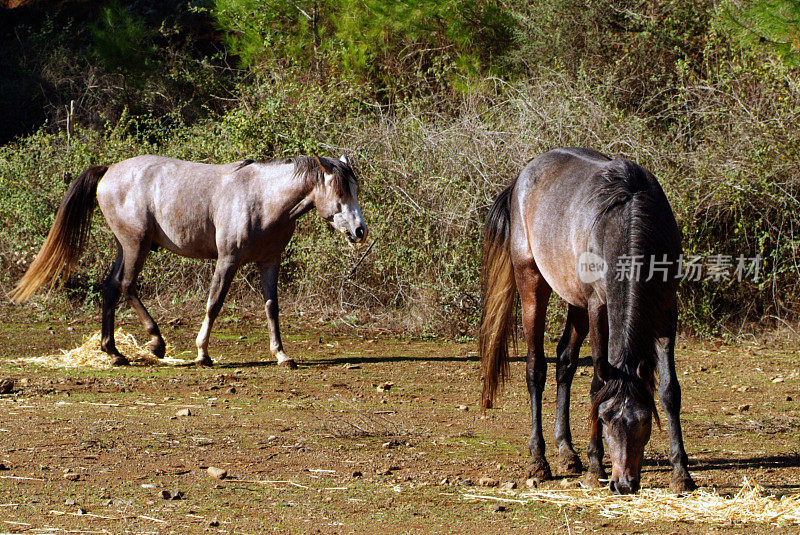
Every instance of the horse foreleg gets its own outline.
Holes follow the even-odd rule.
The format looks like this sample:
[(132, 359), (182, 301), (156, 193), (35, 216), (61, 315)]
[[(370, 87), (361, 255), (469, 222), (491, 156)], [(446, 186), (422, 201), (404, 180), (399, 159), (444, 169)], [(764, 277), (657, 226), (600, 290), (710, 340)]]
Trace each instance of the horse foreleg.
[(103, 284), (102, 289), (102, 312), (101, 335), (101, 349), (112, 357), (112, 365), (116, 366), (129, 364), (129, 361), (116, 349), (114, 334), (115, 312), (119, 298), (121, 281), (122, 262), (123, 262), (121, 249), (119, 254)]
[(212, 326), (221, 309), (224, 300), (238, 266), (234, 258), (220, 257), (217, 261), (210, 288), (205, 317), (196, 339), (196, 345), (198, 353), (195, 363), (201, 366), (212, 366), (213, 362), (208, 353), (208, 342)]
[(670, 458), (673, 468), (673, 472), (670, 485), (671, 491), (679, 493), (693, 490), (697, 487), (688, 471), (688, 458), (685, 451), (680, 422), (681, 392), (675, 368), (674, 351), (677, 317), (677, 312), (672, 312), (668, 335), (659, 339), (657, 345), (659, 381), (659, 394), (662, 406), (668, 421), (670, 444)]
[[(588, 309), (590, 343), (592, 347), (594, 365), (593, 370), (593, 377), (591, 385), (590, 399), (593, 404), (597, 392), (603, 387), (603, 381), (599, 375), (599, 367), (608, 363), (608, 322), (606, 305), (599, 303), (590, 303)], [(607, 474), (603, 466), (604, 447), (602, 437), (602, 422), (598, 420), (590, 434), (587, 452), (589, 459), (589, 469), (584, 479), (585, 484), (594, 487), (602, 484), (599, 480), (607, 478)]]
[(527, 343), (526, 380), (531, 403), (532, 427), (529, 449), (532, 456), (531, 477), (549, 480), (552, 476), (549, 464), (545, 456), (545, 445), (542, 429), (542, 396), (546, 378), (546, 364), (543, 344), (544, 340), (545, 320), (546, 311), (551, 289), (536, 269), (528, 266), (519, 269), (515, 265), (515, 277), (521, 302), (524, 335)]
[(268, 322), (270, 337), (270, 348), (271, 352), (277, 359), (278, 365), (287, 367), (291, 369), (297, 368), (296, 362), (285, 354), (281, 341), (279, 319), (279, 311), (277, 290), (277, 286), (279, 267), (279, 262), (272, 264), (260, 264), (262, 291), (265, 302), (265, 309)]
[(569, 407), (571, 386), (578, 363), (580, 347), (588, 332), (588, 317), (585, 310), (569, 305), (565, 329), (557, 347), (557, 368), (556, 372), (557, 386), (556, 416), (555, 420), (554, 437), (559, 456), (558, 467), (562, 473), (571, 474), (579, 474), (583, 469), (581, 461), (573, 446), (569, 418)]

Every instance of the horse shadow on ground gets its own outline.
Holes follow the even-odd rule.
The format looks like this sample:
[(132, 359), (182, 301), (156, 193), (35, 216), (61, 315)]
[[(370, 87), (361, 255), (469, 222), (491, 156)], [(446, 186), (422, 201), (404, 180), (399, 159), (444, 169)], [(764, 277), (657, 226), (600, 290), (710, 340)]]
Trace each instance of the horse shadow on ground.
[[(312, 360), (298, 359), (299, 367), (311, 367), (331, 366), (352, 364), (419, 362), (479, 362), (481, 358), (476, 355), (435, 356), (431, 355), (414, 356), (403, 355), (377, 357), (373, 356), (363, 356), (316, 358)], [(278, 363), (273, 360), (258, 361), (230, 362), (215, 363), (215, 367), (224, 369), (245, 368), (257, 368), (274, 366)], [(579, 358), (578, 365), (592, 367), (591, 357)], [(510, 362), (525, 362), (525, 357), (512, 357)], [(556, 358), (547, 358), (547, 363), (555, 366)]]

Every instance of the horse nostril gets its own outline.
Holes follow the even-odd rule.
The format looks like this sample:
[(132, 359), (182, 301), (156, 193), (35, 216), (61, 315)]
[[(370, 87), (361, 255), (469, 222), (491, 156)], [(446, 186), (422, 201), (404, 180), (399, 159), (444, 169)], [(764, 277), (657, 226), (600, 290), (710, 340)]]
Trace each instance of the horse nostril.
[(360, 240), (361, 239), (363, 238), (365, 234), (365, 230), (363, 226), (360, 226), (355, 229), (355, 234), (356, 238)]

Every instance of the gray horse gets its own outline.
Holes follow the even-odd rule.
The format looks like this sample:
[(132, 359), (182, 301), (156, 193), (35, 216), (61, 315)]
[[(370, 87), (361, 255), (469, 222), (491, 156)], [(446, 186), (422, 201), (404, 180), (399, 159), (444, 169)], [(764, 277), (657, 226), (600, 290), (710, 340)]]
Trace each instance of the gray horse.
[(357, 199), (358, 183), (346, 157), (335, 159), (303, 156), (272, 161), (247, 160), (223, 165), (212, 165), (150, 155), (131, 158), (113, 165), (90, 167), (72, 183), (62, 201), (51, 229), (41, 250), (12, 293), (13, 301), (23, 302), (42, 286), (52, 287), (60, 274), (64, 280), (73, 269), (84, 247), (90, 227), (95, 198), (117, 241), (118, 255), (103, 285), (101, 348), (112, 356), (113, 365), (127, 365), (128, 361), (116, 348), (114, 338), (114, 313), (120, 294), (132, 305), (150, 336), (149, 348), (158, 359), (165, 355), (165, 344), (159, 329), (137, 295), (136, 280), (150, 251), (160, 246), (181, 256), (216, 260), (204, 321), (196, 339), (198, 365), (212, 365), (208, 350), (209, 334), (236, 271), (243, 264), (256, 262), (261, 270), (262, 287), (269, 327), (271, 351), (281, 365), (294, 368), (296, 363), (284, 353), (279, 332), (277, 286), (280, 258), (293, 233), (297, 219), (312, 208), (352, 243), (365, 241), (367, 230)]
[[(653, 397), (656, 368), (659, 376), (659, 395), (668, 420), (672, 469), (671, 489), (679, 493), (694, 489), (680, 427), (681, 392), (675, 368), (674, 351), (677, 321), (677, 265), (681, 251), (679, 231), (668, 201), (655, 177), (637, 164), (585, 149), (566, 148), (551, 151), (535, 158), (497, 198), (487, 219), (483, 267), (484, 305), (479, 342), (484, 374), (483, 407), (492, 407), (498, 386), (509, 372), (508, 340), (515, 331), (513, 308), (516, 292), (520, 295), (524, 333), (528, 348), (526, 376), (532, 411), (532, 431), (529, 446), (533, 459), (531, 475), (544, 479), (551, 478), (542, 431), (542, 396), (546, 374), (544, 343), (546, 309), (553, 290), (568, 303), (566, 327), (557, 348), (555, 437), (561, 473), (578, 473), (584, 468), (573, 447), (569, 421), (570, 390), (583, 340), (589, 334), (594, 364), (591, 399), (588, 483), (594, 485), (605, 479), (603, 437), (609, 445), (612, 469), (609, 486), (614, 493), (630, 493), (639, 490), (644, 448), (650, 437), (652, 421), (658, 419)], [(635, 272), (614, 269), (632, 265), (638, 263)]]

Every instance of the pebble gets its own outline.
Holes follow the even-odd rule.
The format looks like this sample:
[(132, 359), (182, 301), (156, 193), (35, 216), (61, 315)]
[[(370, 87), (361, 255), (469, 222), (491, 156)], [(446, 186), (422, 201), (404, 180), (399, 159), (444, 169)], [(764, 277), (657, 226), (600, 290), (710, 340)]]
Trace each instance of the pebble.
[(79, 506), (77, 513), (80, 515), (86, 515), (87, 513), (87, 512), (84, 508), (80, 507)]
[(13, 392), (15, 383), (13, 378), (4, 378), (0, 380), (0, 394), (8, 394)]
[(379, 384), (376, 388), (377, 392), (384, 392), (389, 390), (394, 386), (394, 382), (384, 382)]
[(469, 409), (470, 408), (466, 405), (459, 405), (458, 408), (459, 410), (464, 411), (468, 411)]
[(183, 492), (179, 490), (175, 491), (176, 492), (171, 492), (167, 490), (162, 490), (160, 493), (161, 498), (165, 500), (181, 500), (183, 496)]
[(184, 408), (177, 411), (176, 414), (177, 417), (187, 417), (192, 415), (192, 414), (189, 408)]
[(208, 466), (207, 472), (210, 476), (216, 479), (222, 480), (226, 478), (228, 474), (227, 470), (212, 466)]
[(744, 412), (749, 410), (750, 409), (750, 405), (748, 404), (742, 404), (737, 407), (737, 410), (740, 412)]
[(231, 386), (231, 387), (227, 389), (227, 393), (230, 394), (235, 394), (237, 391), (235, 387), (233, 386)]
[(64, 474), (63, 478), (69, 481), (77, 481), (80, 479), (80, 475), (76, 473), (70, 472)]
[(540, 480), (537, 478), (528, 478), (525, 483), (526, 487), (529, 488), (534, 488), (539, 486)]
[(352, 473), (352, 477), (355, 478), (359, 478), (363, 476), (362, 472), (357, 470)]
[(500, 512), (505, 512), (506, 510), (506, 506), (501, 504), (500, 504), (493, 506), (492, 511), (493, 512), (497, 513)]
[(216, 518), (212, 520), (211, 520), (208, 525), (211, 527), (217, 527), (221, 524), (220, 523)]
[(65, 500), (64, 505), (67, 506), (72, 506), (76, 505), (76, 501), (72, 498), (69, 498)]
[(786, 401), (793, 401), (793, 397), (791, 396), (786, 396)]
[(512, 490), (517, 488), (517, 483), (513, 481), (504, 482), (501, 488), (505, 490)]
[(498, 486), (499, 482), (495, 479), (490, 477), (481, 477), (478, 481), (479, 486), (486, 487), (494, 487)]

